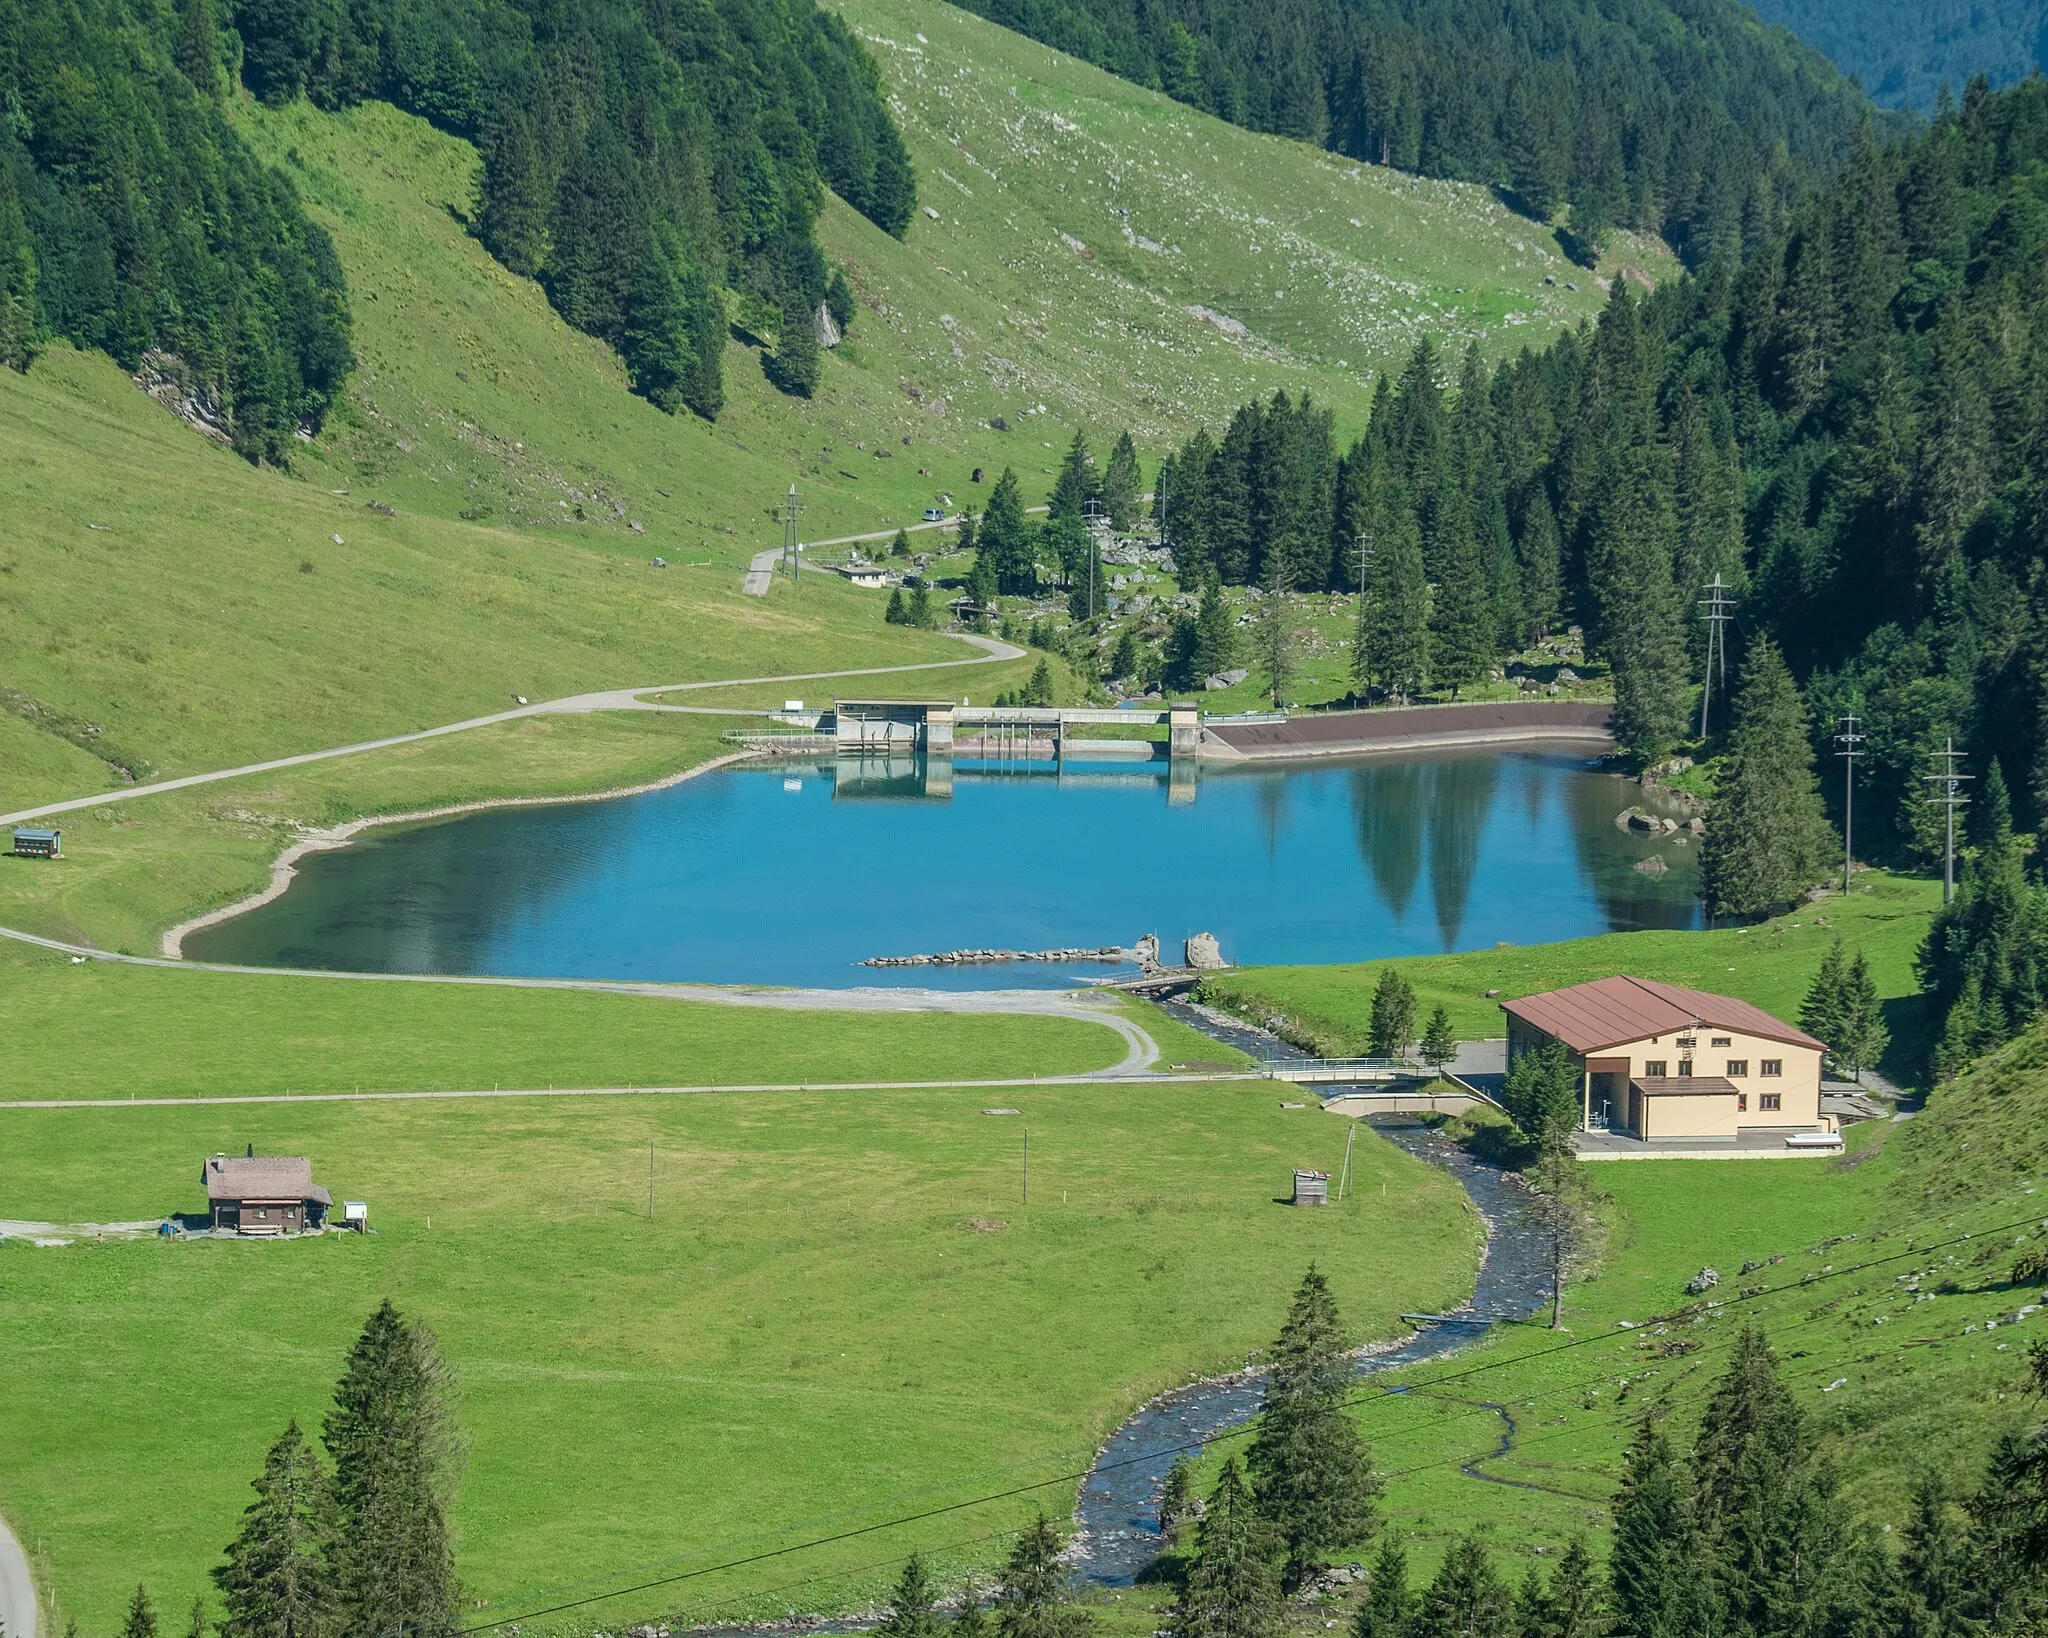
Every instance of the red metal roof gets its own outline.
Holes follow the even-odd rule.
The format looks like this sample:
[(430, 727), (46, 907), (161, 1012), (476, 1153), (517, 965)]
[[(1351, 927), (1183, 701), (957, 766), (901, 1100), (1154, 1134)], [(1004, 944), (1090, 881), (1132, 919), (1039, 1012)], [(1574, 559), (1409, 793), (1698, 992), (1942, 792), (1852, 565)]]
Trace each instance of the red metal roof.
[(1743, 1000), (1702, 991), (1619, 975), (1503, 1003), (1503, 1010), (1582, 1054), (1697, 1027), (1728, 1029), (1820, 1051), (1823, 1043)]

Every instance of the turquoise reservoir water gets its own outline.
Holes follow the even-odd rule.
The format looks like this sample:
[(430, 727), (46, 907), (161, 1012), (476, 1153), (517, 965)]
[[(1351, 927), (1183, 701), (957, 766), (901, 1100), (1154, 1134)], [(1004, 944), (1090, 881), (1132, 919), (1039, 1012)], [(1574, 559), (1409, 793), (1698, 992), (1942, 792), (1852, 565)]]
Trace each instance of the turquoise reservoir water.
[[(403, 830), (373, 831), (342, 851), (311, 856), (281, 900), (186, 941), (193, 959), (372, 970), (808, 985), (1062, 986), (1107, 966), (864, 969), (863, 958), (989, 946), (1035, 949), (1125, 944), (1156, 931), (1173, 959), (1187, 934), (1212, 931), (1233, 963), (1332, 962), (1551, 940), (1615, 930), (1698, 926), (1696, 850), (1619, 831), (1613, 817), (1644, 793), (1569, 753), (1485, 753), (1223, 769), (1170, 779), (1166, 764), (1078, 764), (1078, 771), (952, 767), (950, 781), (915, 763), (787, 764), (726, 770), (617, 802), (491, 811)], [(1670, 866), (1662, 875), (1634, 868), (1654, 854)]]

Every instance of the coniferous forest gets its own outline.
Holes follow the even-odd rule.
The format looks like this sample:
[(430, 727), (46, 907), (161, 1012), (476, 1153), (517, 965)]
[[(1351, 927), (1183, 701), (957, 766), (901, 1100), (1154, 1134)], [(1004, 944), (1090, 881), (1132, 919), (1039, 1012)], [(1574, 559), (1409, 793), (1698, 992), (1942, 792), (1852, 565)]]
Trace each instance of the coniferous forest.
[(613, 0), (567, 6), (529, 0), (460, 4), (429, 0), (252, 0), (216, 11), (213, 0), (159, 6), (116, 0), (91, 11), (63, 0), (23, 0), (0, 11), (0, 359), (22, 368), (43, 336), (107, 350), (131, 370), (149, 363), (217, 407), (220, 426), (251, 459), (281, 460), (296, 432), (316, 430), (351, 366), (347, 290), (332, 248), (283, 176), (259, 163), (237, 138), (224, 104), (236, 83), (271, 103), (304, 95), (325, 109), (382, 97), (478, 144), (486, 161), (473, 225), (506, 267), (540, 279), (562, 317), (620, 351), (636, 390), (665, 409), (717, 415), (730, 291), (749, 330), (777, 343), (768, 372), (786, 392), (809, 394), (819, 369), (810, 329), (830, 278), (812, 229), (827, 185), (891, 233), (906, 229), (915, 183), (871, 61), (841, 21), (802, 0), (725, 0), (720, 6)]
[[(1979, 87), (1920, 137), (1886, 146), (1864, 136), (1836, 181), (1807, 198), (1758, 252), (1647, 292), (1620, 281), (1599, 324), (1489, 371), (1475, 354), (1451, 360), (1422, 344), (1398, 380), (1383, 381), (1367, 432), (1340, 452), (1326, 412), (1284, 396), (1243, 407), (1218, 438), (1200, 430), (1164, 465), (1155, 505), (1187, 576), (1366, 592), (1358, 659), (1360, 687), (1391, 695), (1458, 686), (1542, 634), (1576, 622), (1612, 668), (1628, 747), (1649, 761), (1696, 736), (1705, 636), (1697, 605), (1717, 572), (1736, 598), (1732, 653), (1768, 637), (1798, 678), (1816, 751), (1829, 750), (1837, 716), (1859, 713), (1869, 736), (1857, 847), (1874, 857), (1930, 863), (1939, 841), (1917, 796), (1932, 753), (1950, 736), (1980, 765), (1999, 764), (2019, 829), (2032, 828), (2048, 799), (2048, 295), (2048, 81), (1998, 94)], [(1406, 630), (1428, 585), (1428, 628)], [(1718, 674), (1712, 729), (1728, 726)]]
[(1786, 31), (1760, 28), (1748, 8), (1731, 0), (1574, 0), (1537, 6), (1484, 4), (1482, 0), (1296, 0), (1246, 5), (1225, 0), (964, 0), (981, 15), (1227, 120), (1424, 175), (1499, 185), (1544, 222), (1569, 205), (1571, 248), (1590, 258), (1612, 225), (1662, 233), (1692, 266), (1758, 246), (1773, 233), (1787, 199), (1839, 157), (1869, 105), (1825, 58)]

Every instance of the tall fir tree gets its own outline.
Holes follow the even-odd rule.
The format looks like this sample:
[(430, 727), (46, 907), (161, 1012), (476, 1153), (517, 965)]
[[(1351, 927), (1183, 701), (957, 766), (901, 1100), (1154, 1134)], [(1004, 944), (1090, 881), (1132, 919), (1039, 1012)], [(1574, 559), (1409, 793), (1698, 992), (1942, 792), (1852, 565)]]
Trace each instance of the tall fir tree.
[(1262, 596), (1254, 610), (1253, 638), (1256, 662), (1264, 678), (1270, 698), (1276, 707), (1283, 705), (1298, 671), (1300, 638), (1294, 602), (1292, 566), (1285, 556), (1276, 552), (1269, 557)]
[(1088, 501), (1099, 499), (1100, 489), (1094, 464), (1084, 432), (1076, 429), (1055, 481), (1048, 512), (1048, 522), (1057, 524), (1063, 521), (1082, 522)]
[(913, 1553), (905, 1563), (891, 1594), (889, 1612), (872, 1630), (883, 1638), (942, 1638), (948, 1626), (937, 1614), (938, 1590), (921, 1555)]
[(455, 1491), (460, 1455), (451, 1379), (432, 1335), (421, 1322), (405, 1319), (386, 1299), (373, 1314), (350, 1353), (322, 1436), (333, 1467), (334, 1529), (330, 1557), (342, 1626), (355, 1638), (447, 1638), (458, 1627), (460, 1598), (447, 1515)]
[(1403, 1056), (1415, 1038), (1418, 1007), (1413, 988), (1395, 966), (1384, 967), (1376, 984), (1370, 1010), (1369, 1053), (1373, 1057), (1392, 1058)]
[(139, 1583), (127, 1609), (119, 1638), (159, 1638), (160, 1626), (158, 1615), (143, 1585)]
[(1539, 483), (1524, 508), (1522, 529), (1516, 547), (1525, 623), (1517, 636), (1523, 640), (1547, 638), (1558, 626), (1561, 612), (1561, 544), (1555, 518), (1546, 492)]
[(1209, 1497), (1197, 1531), (1198, 1556), (1190, 1568), (1168, 1618), (1167, 1629), (1173, 1638), (1268, 1638), (1280, 1629), (1284, 1607), (1281, 1580), (1283, 1548), (1270, 1522), (1262, 1514), (1245, 1480), (1237, 1458), (1227, 1460)]
[(1406, 700), (1426, 686), (1432, 675), (1430, 597), (1419, 541), (1411, 523), (1390, 530), (1376, 550), (1369, 568), (1367, 592), (1361, 609), (1354, 676), (1395, 698)]
[(1848, 959), (1843, 939), (1837, 935), (1826, 952), (1798, 1012), (1800, 1028), (1829, 1046), (1831, 1057), (1835, 1045), (1841, 1038), (1848, 977)]
[(1438, 578), (1431, 601), (1430, 629), (1433, 681), (1451, 686), (1454, 696), (1466, 685), (1478, 681), (1495, 656), (1494, 605), (1471, 526), (1469, 500), (1462, 485), (1446, 482), (1438, 490), (1431, 532)]
[(1817, 788), (1808, 718), (1797, 688), (1777, 647), (1766, 637), (1755, 641), (1743, 665), (1726, 765), (1708, 813), (1702, 853), (1703, 890), (1710, 913), (1751, 917), (1790, 903), (1820, 876), (1834, 847)]
[(1434, 1580), (1423, 1593), (1408, 1630), (1411, 1638), (1475, 1638), (1515, 1631), (1514, 1596), (1497, 1569), (1483, 1539), (1474, 1533), (1462, 1537), (1447, 1553)]
[(1351, 1638), (1405, 1638), (1414, 1609), (1414, 1594), (1409, 1585), (1405, 1548), (1398, 1537), (1390, 1533), (1383, 1537), (1370, 1565), (1366, 1595), (1355, 1607)]
[(1631, 1638), (1694, 1638), (1695, 1633), (1715, 1629), (1698, 1624), (1707, 1613), (1700, 1607), (1711, 1585), (1697, 1542), (1688, 1487), (1667, 1437), (1646, 1414), (1625, 1454), (1621, 1486), (1613, 1502), (1613, 1546), (1609, 1556), (1611, 1606), (1621, 1632)]
[(1142, 479), (1138, 457), (1131, 432), (1127, 429), (1121, 432), (1103, 471), (1101, 486), (1102, 503), (1114, 527), (1122, 533), (1137, 527), (1142, 497)]
[(1260, 1423), (1247, 1457), (1260, 1510), (1271, 1521), (1285, 1547), (1290, 1578), (1299, 1581), (1331, 1547), (1363, 1543), (1373, 1531), (1379, 1485), (1367, 1446), (1342, 1408), (1352, 1377), (1349, 1341), (1325, 1277), (1312, 1265), (1303, 1279), (1278, 1338), (1270, 1351)]
[(315, 1450), (293, 1419), (266, 1455), (263, 1471), (252, 1483), (258, 1497), (245, 1511), (239, 1532), (212, 1574), (227, 1609), (219, 1627), (221, 1638), (328, 1638), (338, 1630), (335, 1586), (326, 1558), (330, 1544), (329, 1488)]
[(1013, 469), (1006, 467), (994, 486), (977, 532), (977, 550), (992, 564), (997, 591), (1006, 594), (1030, 594), (1036, 591), (1037, 572), (1031, 531), (1024, 512), (1020, 485)]
[(1095, 1629), (1091, 1611), (1074, 1601), (1069, 1574), (1060, 1557), (1063, 1545), (1059, 1533), (1042, 1512), (1022, 1531), (1002, 1570), (995, 1606), (995, 1638), (1084, 1638)]
[(1644, 764), (1661, 760), (1685, 736), (1689, 713), (1688, 656), (1673, 570), (1669, 493), (1661, 450), (1622, 451), (1611, 463), (1591, 516), (1587, 574), (1597, 613), (1597, 643), (1612, 665), (1615, 692), (1614, 729), (1617, 742)]

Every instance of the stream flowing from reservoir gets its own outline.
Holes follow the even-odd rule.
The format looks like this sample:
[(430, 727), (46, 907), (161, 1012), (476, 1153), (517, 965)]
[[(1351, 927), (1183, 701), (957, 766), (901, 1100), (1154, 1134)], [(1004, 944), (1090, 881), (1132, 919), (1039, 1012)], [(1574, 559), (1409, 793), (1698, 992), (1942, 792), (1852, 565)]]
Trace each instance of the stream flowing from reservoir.
[[(1203, 1443), (1249, 1422), (1258, 1413), (1265, 1389), (1262, 1374), (1249, 1370), (1176, 1388), (1144, 1404), (1121, 1424), (1102, 1447), (1079, 1491), (1076, 1566), (1088, 1579), (1104, 1586), (1129, 1586), (1163, 1550), (1158, 1514), (1165, 1474), (1179, 1455), (1196, 1455)], [(1356, 1357), (1358, 1378), (1387, 1376), (1477, 1341), (1494, 1323), (1524, 1319), (1538, 1311), (1550, 1295), (1549, 1245), (1524, 1188), (1409, 1116), (1366, 1116), (1366, 1121), (1382, 1138), (1455, 1177), (1487, 1224), (1487, 1240), (1472, 1297), (1437, 1323), (1399, 1342)], [(1205, 1033), (1267, 1059), (1306, 1056), (1268, 1034), (1222, 1026), (1197, 1009), (1168, 1004), (1175, 1015)]]
[(292, 887), (274, 902), (187, 937), (192, 959), (359, 970), (821, 986), (1061, 987), (1115, 970), (1095, 963), (865, 968), (864, 959), (989, 947), (1029, 950), (1126, 946), (1151, 931), (1174, 961), (1186, 936), (1211, 931), (1232, 963), (1342, 962), (1699, 924), (1697, 849), (1681, 836), (1647, 837), (1616, 827), (1616, 813), (1657, 799), (1572, 751), (1552, 748), (1201, 768), (1140, 761), (1067, 767), (857, 759), (740, 765), (616, 801), (494, 810), (365, 833), (344, 849), (307, 856)]

